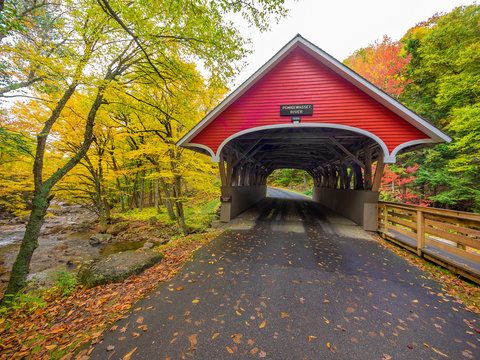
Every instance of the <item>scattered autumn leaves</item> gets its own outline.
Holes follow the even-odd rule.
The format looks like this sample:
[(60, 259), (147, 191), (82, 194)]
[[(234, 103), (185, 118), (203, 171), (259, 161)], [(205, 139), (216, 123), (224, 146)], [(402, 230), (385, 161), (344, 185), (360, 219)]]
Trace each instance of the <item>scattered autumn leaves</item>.
[[(46, 299), (47, 305), (34, 311), (28, 311), (24, 309), (15, 309), (0, 319), (0, 359), (42, 359), (55, 357), (63, 360), (76, 359), (86, 359), (93, 348), (89, 350), (85, 349), (74, 355), (76, 351), (89, 342), (94, 344), (98, 342), (104, 330), (128, 311), (134, 303), (157, 287), (160, 283), (168, 281), (176, 274), (191, 257), (192, 253), (206, 243), (218, 236), (218, 231), (206, 234), (192, 235), (172, 241), (161, 249), (165, 256), (162, 262), (148, 269), (138, 276), (133, 275), (122, 283), (111, 284), (100, 286), (87, 290), (79, 288), (67, 297), (52, 297)], [(142, 324), (143, 318), (139, 317), (136, 321), (140, 325), (139, 329), (146, 331), (146, 326)], [(128, 360), (137, 349), (133, 348), (123, 359)], [(192, 337), (191, 342), (193, 347), (196, 340)]]
[(442, 284), (444, 291), (464, 304), (466, 310), (475, 313), (480, 313), (480, 286), (465, 281), (459, 278), (447, 270), (430, 263), (414, 254), (406, 250), (401, 248), (379, 236), (374, 236), (375, 239), (385, 248), (401, 257), (424, 272), (428, 274), (428, 276)]

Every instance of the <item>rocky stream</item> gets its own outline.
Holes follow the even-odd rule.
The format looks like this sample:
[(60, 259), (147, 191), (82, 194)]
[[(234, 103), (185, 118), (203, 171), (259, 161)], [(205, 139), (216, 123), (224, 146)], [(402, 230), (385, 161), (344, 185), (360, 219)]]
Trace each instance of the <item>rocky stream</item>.
[[(63, 202), (54, 202), (50, 208), (39, 237), (39, 245), (32, 258), (28, 280), (34, 280), (40, 284), (49, 284), (54, 278), (57, 271), (67, 271), (76, 273), (81, 265), (89, 262), (95, 258), (128, 250), (134, 250), (145, 246), (150, 247), (154, 244), (167, 242), (172, 233), (173, 229), (157, 225), (154, 218), (149, 223), (140, 221), (128, 221), (124, 219), (117, 219), (108, 226), (105, 234), (99, 234), (100, 230), (97, 217), (90, 211), (81, 205), (74, 205)], [(0, 218), (0, 295), (5, 290), (9, 277), (10, 271), (19, 249), (25, 229), (26, 220), (14, 217)]]

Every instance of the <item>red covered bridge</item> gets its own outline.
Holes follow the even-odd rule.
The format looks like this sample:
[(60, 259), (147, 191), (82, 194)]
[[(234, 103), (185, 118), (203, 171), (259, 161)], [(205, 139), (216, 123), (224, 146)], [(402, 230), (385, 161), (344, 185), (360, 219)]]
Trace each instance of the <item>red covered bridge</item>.
[(395, 163), (397, 154), (430, 144), (451, 141), (448, 136), (310, 42), (297, 35), (259, 70), (231, 94), (176, 144), (211, 156), (213, 161), (218, 162), (222, 184), (222, 220), (227, 221), (266, 196), (266, 179), (275, 169), (290, 168), (306, 170), (314, 180), (313, 199), (360, 224), (366, 229), (375, 229), (378, 190), (385, 163)]

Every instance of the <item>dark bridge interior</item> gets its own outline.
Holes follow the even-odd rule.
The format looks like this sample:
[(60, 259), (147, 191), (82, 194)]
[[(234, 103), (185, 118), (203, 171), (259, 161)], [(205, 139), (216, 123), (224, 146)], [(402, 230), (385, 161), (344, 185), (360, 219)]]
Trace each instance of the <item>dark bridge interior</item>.
[(267, 176), (275, 169), (292, 168), (306, 170), (313, 178), (316, 186), (343, 189), (360, 189), (371, 190), (373, 185), (371, 166), (374, 162), (382, 163), (383, 152), (379, 145), (371, 138), (355, 132), (341, 129), (305, 127), (289, 127), (285, 128), (271, 129), (253, 132), (242, 135), (228, 142), (222, 150), (221, 161), (226, 162), (227, 168), (225, 173), (227, 186), (236, 186), (259, 185), (265, 184)]

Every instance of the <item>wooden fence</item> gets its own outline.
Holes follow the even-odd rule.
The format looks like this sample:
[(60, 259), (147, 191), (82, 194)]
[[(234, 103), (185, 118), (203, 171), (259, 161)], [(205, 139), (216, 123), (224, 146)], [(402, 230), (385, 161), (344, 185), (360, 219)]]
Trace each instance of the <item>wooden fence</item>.
[(379, 202), (378, 206), (377, 227), (382, 236), (418, 254), (466, 277), (480, 284), (480, 214), (471, 213), (386, 202)]

